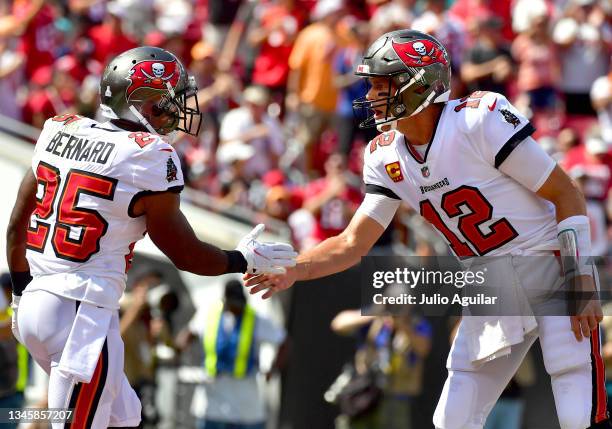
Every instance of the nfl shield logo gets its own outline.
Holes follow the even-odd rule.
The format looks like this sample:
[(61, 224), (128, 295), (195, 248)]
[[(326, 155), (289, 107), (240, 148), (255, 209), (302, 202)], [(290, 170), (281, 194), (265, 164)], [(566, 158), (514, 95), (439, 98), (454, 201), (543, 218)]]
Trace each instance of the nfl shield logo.
[(425, 166), (421, 168), (421, 172), (423, 176), (424, 177), (426, 178), (430, 176), (430, 172), (428, 167), (426, 166)]

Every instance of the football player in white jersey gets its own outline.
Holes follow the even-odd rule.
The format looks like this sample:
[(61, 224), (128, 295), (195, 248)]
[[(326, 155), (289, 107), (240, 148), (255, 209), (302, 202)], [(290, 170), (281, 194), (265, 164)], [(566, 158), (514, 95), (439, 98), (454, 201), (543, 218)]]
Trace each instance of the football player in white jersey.
[[(501, 94), (480, 92), (458, 100), (450, 100), (450, 60), (444, 47), (433, 37), (416, 31), (400, 30), (383, 35), (370, 46), (355, 73), (368, 79), (370, 88), (364, 99), (356, 101), (355, 105), (371, 109), (371, 115), (360, 125), (377, 127), (383, 132), (365, 147), (364, 166), (365, 198), (350, 224), (343, 232), (298, 256), (298, 264), (282, 275), (246, 275), (246, 284), (253, 294), (264, 290), (264, 298), (289, 287), (296, 281), (314, 279), (347, 269), (364, 257), (390, 222), (402, 200), (420, 213), (439, 231), (457, 257), (487, 263), (497, 260), (495, 268), (525, 291), (544, 288), (551, 291), (563, 275), (553, 252), (558, 251), (579, 273), (578, 279), (583, 287), (595, 290), (593, 270), (579, 255), (590, 255), (590, 235), (583, 197), (568, 177), (531, 137), (534, 127)], [(482, 429), (488, 414), (534, 341), (539, 336), (546, 368), (551, 379), (561, 429), (609, 428), (598, 322), (603, 318), (598, 301), (590, 302), (578, 316), (530, 316), (463, 317), (447, 362), (449, 373), (433, 419), (438, 429)], [(550, 255), (546, 258), (526, 258), (518, 255)]]
[(140, 403), (123, 372), (123, 348), (118, 325), (118, 302), (123, 292), (135, 242), (148, 233), (153, 241), (180, 269), (207, 276), (236, 272), (248, 273), (282, 272), (285, 267), (294, 265), (296, 253), (289, 244), (258, 242), (257, 237), (264, 227), (260, 225), (240, 241), (236, 250), (225, 251), (198, 240), (179, 207), (183, 180), (177, 153), (168, 142), (176, 130), (197, 136), (202, 118), (197, 106), (197, 88), (178, 59), (168, 51), (154, 47), (140, 47), (125, 52), (113, 59), (104, 70), (100, 88), (103, 114), (110, 120), (102, 123), (76, 115), (62, 115), (47, 120), (34, 150), (32, 166), (22, 181), (7, 232), (7, 257), (13, 283), (13, 332), (50, 376), (48, 399), (49, 407), (73, 409), (71, 428), (131, 427), (140, 424)]

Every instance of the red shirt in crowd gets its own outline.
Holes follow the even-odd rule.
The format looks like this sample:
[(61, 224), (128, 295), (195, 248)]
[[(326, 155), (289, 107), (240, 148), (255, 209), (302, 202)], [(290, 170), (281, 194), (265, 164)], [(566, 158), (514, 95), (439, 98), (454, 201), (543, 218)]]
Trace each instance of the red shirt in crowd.
[(580, 145), (571, 149), (566, 155), (562, 163), (562, 168), (571, 175), (575, 169), (581, 169), (587, 176), (583, 191), (586, 197), (603, 201), (607, 199), (608, 193), (612, 185), (612, 153), (609, 152), (605, 154), (594, 156), (587, 153), (584, 145)]
[[(345, 190), (339, 196), (328, 201), (321, 207), (318, 213), (315, 217), (316, 223), (312, 234), (312, 238), (321, 241), (339, 234), (346, 228), (354, 212), (362, 202), (363, 196), (359, 189), (347, 185)], [(328, 185), (328, 178), (321, 178), (306, 185), (302, 192), (303, 200), (305, 202), (325, 191)]]
[(512, 0), (458, 0), (450, 7), (450, 14), (461, 20), (466, 27), (469, 27), (470, 21), (476, 18), (488, 17), (492, 15), (501, 19), (502, 25), (502, 35), (506, 42), (510, 42), (515, 37), (512, 28), (512, 12), (511, 10)]
[[(54, 24), (55, 18), (55, 13), (53, 8), (45, 3), (28, 24), (20, 40), (19, 51), (23, 53), (25, 58), (25, 72), (29, 79), (39, 68), (52, 65), (54, 61), (59, 42), (59, 33)], [(31, 7), (30, 1), (16, 1), (13, 6), (13, 15), (18, 18), (23, 19), (28, 13)]]
[(104, 23), (91, 28), (88, 34), (96, 48), (93, 53), (94, 59), (105, 65), (109, 59), (127, 50), (134, 48), (138, 46), (135, 41), (120, 31), (115, 31), (112, 26), (106, 23)]
[(265, 10), (261, 18), (261, 26), (267, 29), (271, 29), (271, 34), (261, 43), (259, 54), (255, 61), (253, 73), (253, 82), (265, 86), (276, 88), (285, 86), (289, 72), (288, 59), (290, 55), (296, 35), (303, 25), (303, 20), (297, 11), (290, 11), (280, 5), (270, 5)]

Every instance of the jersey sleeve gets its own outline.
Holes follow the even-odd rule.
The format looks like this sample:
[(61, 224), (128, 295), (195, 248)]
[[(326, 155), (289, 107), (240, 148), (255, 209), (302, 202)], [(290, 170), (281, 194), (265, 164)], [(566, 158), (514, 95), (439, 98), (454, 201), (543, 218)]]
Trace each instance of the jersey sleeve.
[(361, 204), (357, 210), (357, 212), (367, 216), (379, 223), (382, 227), (386, 229), (393, 219), (398, 208), (400, 207), (401, 201), (380, 194), (368, 193), (364, 198)]
[(550, 175), (556, 165), (555, 160), (548, 155), (533, 138), (527, 137), (521, 144), (516, 147), (499, 168), (501, 172), (511, 177), (525, 187), (533, 192), (537, 192)]
[(393, 199), (400, 200), (396, 193), (387, 186), (383, 170), (384, 168), (382, 159), (376, 150), (371, 151), (372, 142), (366, 146), (364, 155), (363, 178), (366, 193), (375, 194), (380, 194)]
[(533, 125), (501, 94), (489, 92), (482, 96), (476, 106), (469, 104), (476, 99), (467, 100), (467, 106), (463, 109), (464, 113), (466, 131), (473, 142), (477, 145), (485, 160), (498, 169), (510, 155), (524, 140), (535, 132)]
[(166, 191), (177, 192), (181, 192), (184, 186), (183, 174), (182, 174), (180, 161), (176, 152), (172, 146), (165, 142), (160, 138), (155, 135), (155, 141), (141, 148), (135, 154), (131, 160), (132, 178), (134, 186), (144, 192), (162, 192)]

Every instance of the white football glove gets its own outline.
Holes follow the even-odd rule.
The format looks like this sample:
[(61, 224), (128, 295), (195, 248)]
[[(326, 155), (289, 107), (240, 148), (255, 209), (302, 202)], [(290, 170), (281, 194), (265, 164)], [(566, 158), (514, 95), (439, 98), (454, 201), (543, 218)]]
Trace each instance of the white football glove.
[(20, 336), (17, 325), (17, 320), (18, 308), (21, 296), (17, 296), (13, 294), (12, 297), (11, 307), (12, 311), (11, 320), (11, 329), (14, 336), (18, 342), (24, 344)]
[(285, 267), (292, 267), (296, 265), (296, 261), (297, 253), (290, 244), (282, 243), (262, 243), (256, 240), (265, 227), (263, 224), (259, 224), (238, 243), (236, 250), (241, 252), (247, 262), (247, 274), (260, 274), (265, 273), (282, 274), (286, 272)]

